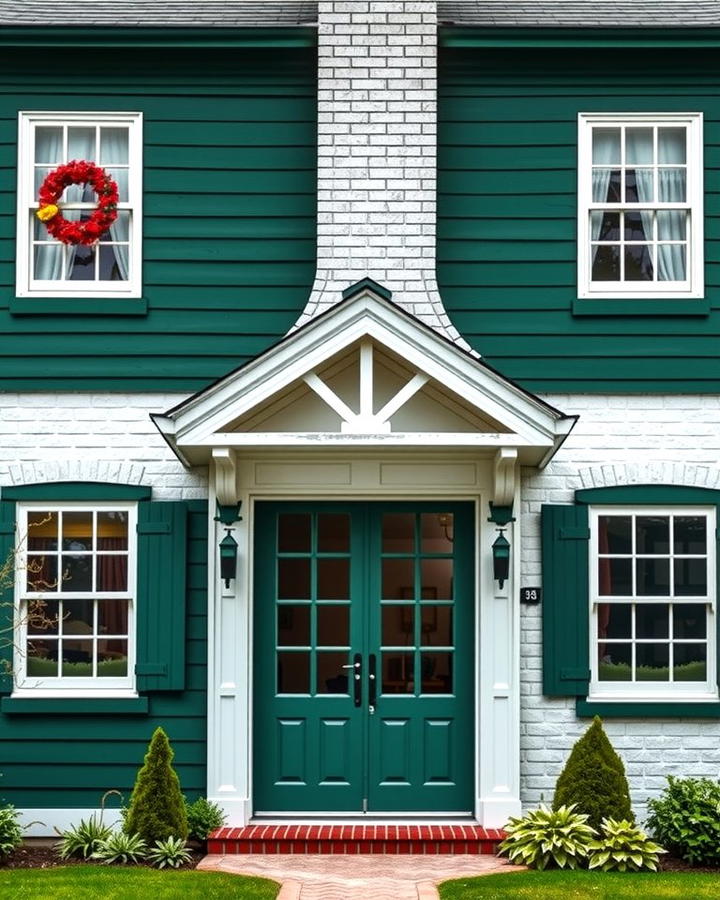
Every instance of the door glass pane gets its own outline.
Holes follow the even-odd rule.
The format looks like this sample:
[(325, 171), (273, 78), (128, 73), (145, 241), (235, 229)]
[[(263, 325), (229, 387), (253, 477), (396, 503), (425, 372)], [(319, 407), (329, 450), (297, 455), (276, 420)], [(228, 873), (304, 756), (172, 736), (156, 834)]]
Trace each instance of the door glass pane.
[(336, 600), (349, 599), (349, 582), (350, 562), (349, 558), (320, 558), (317, 562), (317, 599), (322, 600)]
[(435, 653), (423, 652), (421, 656), (421, 669), (422, 673), (421, 692), (425, 694), (430, 693), (452, 693), (453, 689), (452, 668), (452, 652)]
[(382, 609), (382, 640), (383, 646), (390, 647), (401, 645), (412, 646), (415, 642), (415, 606), (390, 606), (386, 604)]
[(452, 553), (453, 549), (454, 528), (453, 513), (429, 513), (421, 515), (421, 553)]
[(414, 687), (413, 653), (385, 652), (382, 655), (382, 693), (392, 694), (403, 693), (413, 693)]
[(282, 558), (278, 560), (278, 599), (310, 599), (311, 593), (311, 576), (310, 559)]
[(318, 527), (318, 552), (332, 552), (339, 553), (350, 551), (350, 516), (346, 514), (323, 514), (318, 515), (317, 519)]
[(453, 559), (422, 559), (421, 564), (422, 585), (421, 594), (421, 599), (426, 600), (452, 600), (453, 580)]
[(311, 518), (309, 514), (280, 514), (278, 522), (278, 549), (279, 553), (302, 552), (310, 552), (311, 546)]
[(349, 619), (350, 607), (346, 605), (332, 605), (330, 606), (320, 606), (316, 607), (317, 619), (317, 644), (321, 646), (349, 646)]
[(310, 654), (306, 652), (282, 652), (277, 652), (277, 667), (278, 693), (293, 694), (309, 694), (310, 678)]
[(453, 645), (452, 622), (452, 606), (423, 605), (421, 609), (422, 622), (421, 629), (421, 641), (423, 645), (448, 646)]
[(349, 658), (347, 652), (320, 652), (316, 653), (317, 667), (317, 681), (316, 694), (334, 693), (345, 694), (349, 693), (350, 681), (353, 676), (353, 670), (343, 669), (343, 666), (349, 664)]
[(415, 579), (414, 575), (415, 565), (413, 559), (382, 559), (382, 599), (412, 599), (415, 595)]
[(277, 624), (278, 628), (277, 643), (281, 646), (310, 646), (310, 605), (292, 605), (284, 604), (277, 607)]
[(411, 513), (387, 514), (382, 517), (382, 553), (412, 553), (415, 549), (415, 516)]
[(414, 606), (408, 605), (382, 605), (382, 634), (381, 638), (383, 646), (414, 645)]

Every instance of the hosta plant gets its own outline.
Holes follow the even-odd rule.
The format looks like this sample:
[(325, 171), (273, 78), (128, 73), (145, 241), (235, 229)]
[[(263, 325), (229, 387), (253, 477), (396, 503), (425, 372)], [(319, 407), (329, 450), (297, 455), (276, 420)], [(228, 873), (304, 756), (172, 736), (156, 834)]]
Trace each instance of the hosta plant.
[(161, 869), (167, 866), (174, 868), (178, 868), (191, 860), (191, 853), (187, 848), (185, 839), (170, 836), (164, 840), (158, 840), (148, 853), (147, 858), (151, 863)]
[(628, 820), (617, 820), (609, 818), (603, 820), (600, 830), (600, 836), (589, 843), (589, 869), (599, 868), (605, 871), (617, 870), (622, 872), (646, 869), (657, 871), (660, 854), (665, 853), (664, 849), (654, 842), (638, 827)]
[(499, 846), (499, 851), (507, 855), (512, 862), (543, 870), (550, 865), (575, 869), (586, 860), (590, 843), (597, 832), (587, 824), (588, 815), (575, 812), (574, 804), (553, 810), (544, 806), (529, 812), (523, 818), (511, 818), (505, 829), (507, 836)]
[(23, 830), (18, 821), (18, 812), (12, 805), (8, 805), (0, 809), (0, 859), (3, 859), (13, 853), (23, 841)]
[(100, 842), (96, 851), (92, 853), (92, 858), (101, 860), (104, 864), (127, 863), (137, 863), (146, 857), (147, 846), (144, 840), (137, 834), (127, 834), (121, 831), (113, 831), (108, 838)]
[(61, 840), (55, 846), (56, 851), (61, 858), (78, 857), (89, 858), (98, 848), (100, 843), (110, 837), (112, 830), (110, 826), (104, 825), (101, 818), (92, 815), (87, 821), (81, 819), (78, 825), (60, 833)]

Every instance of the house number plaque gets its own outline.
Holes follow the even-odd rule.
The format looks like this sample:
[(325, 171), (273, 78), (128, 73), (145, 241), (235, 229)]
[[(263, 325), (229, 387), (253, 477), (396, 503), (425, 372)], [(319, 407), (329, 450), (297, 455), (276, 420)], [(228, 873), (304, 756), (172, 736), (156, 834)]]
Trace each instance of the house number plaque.
[(539, 587), (522, 587), (520, 590), (520, 602), (526, 604), (536, 604), (541, 602), (542, 594), (542, 589)]

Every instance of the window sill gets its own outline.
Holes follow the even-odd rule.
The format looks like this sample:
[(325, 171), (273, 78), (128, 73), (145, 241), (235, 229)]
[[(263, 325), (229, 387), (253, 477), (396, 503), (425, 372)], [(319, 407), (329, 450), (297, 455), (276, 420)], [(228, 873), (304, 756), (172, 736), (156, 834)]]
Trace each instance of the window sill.
[(93, 297), (81, 298), (38, 298), (11, 297), (9, 305), (11, 315), (82, 315), (86, 316), (119, 315), (138, 316), (147, 314), (147, 298), (97, 298)]
[(98, 698), (90, 696), (69, 698), (59, 695), (53, 698), (45, 697), (34, 698), (20, 697), (5, 697), (0, 700), (0, 712), (7, 714), (70, 714), (74, 715), (123, 714), (148, 714), (149, 705), (147, 697), (107, 698)]
[(578, 298), (573, 301), (572, 313), (576, 316), (641, 316), (645, 315), (660, 316), (707, 316), (710, 312), (710, 303), (708, 298), (668, 299), (641, 299), (629, 297), (621, 299)]
[(576, 714), (580, 717), (591, 717), (597, 715), (606, 718), (720, 718), (720, 700), (666, 700), (660, 701), (638, 700), (590, 701), (579, 697), (576, 701)]

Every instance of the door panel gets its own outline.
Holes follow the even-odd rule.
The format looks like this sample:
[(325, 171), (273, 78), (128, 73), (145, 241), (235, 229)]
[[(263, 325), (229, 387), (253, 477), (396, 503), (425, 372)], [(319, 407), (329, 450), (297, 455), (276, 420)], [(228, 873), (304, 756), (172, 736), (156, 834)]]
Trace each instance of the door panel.
[(473, 728), (474, 567), (473, 508), (471, 504), (258, 503), (255, 534), (254, 803), (256, 811), (340, 812), (407, 811), (469, 812), (472, 807), (474, 745)]

